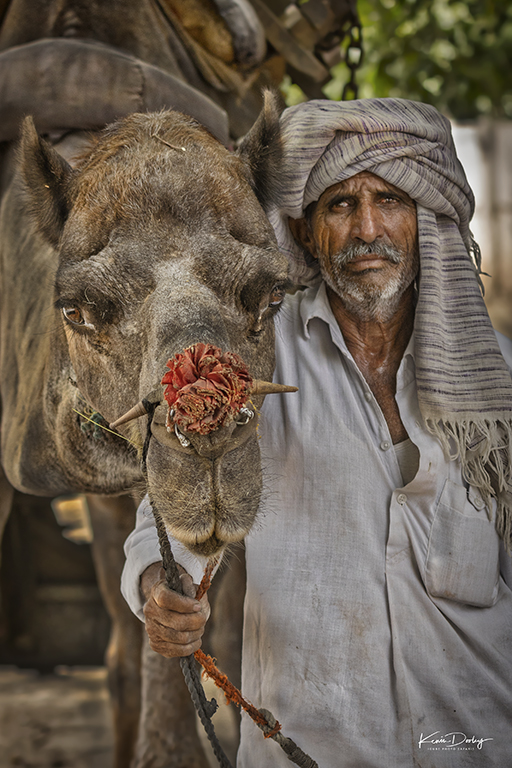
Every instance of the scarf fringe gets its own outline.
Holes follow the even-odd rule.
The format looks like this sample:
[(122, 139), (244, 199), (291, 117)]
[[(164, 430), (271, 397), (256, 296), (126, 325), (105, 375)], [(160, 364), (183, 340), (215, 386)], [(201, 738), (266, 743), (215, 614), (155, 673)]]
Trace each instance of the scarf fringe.
[(489, 519), (493, 521), (493, 498), (496, 502), (495, 527), (508, 552), (512, 551), (512, 422), (501, 418), (491, 419), (482, 418), (477, 421), (455, 422), (431, 419), (426, 419), (426, 427), (440, 442), (446, 455), (452, 460), (460, 460), (464, 480), (472, 487), (478, 490), (485, 504)]

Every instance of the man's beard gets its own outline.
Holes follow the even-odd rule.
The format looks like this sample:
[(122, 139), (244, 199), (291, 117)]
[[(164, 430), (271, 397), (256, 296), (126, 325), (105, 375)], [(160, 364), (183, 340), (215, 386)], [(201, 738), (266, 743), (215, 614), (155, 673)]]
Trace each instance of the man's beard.
[[(416, 276), (419, 268), (419, 253), (417, 243), (414, 247), (414, 252), (410, 255), (390, 244), (373, 242), (369, 244), (361, 243), (352, 243), (326, 259), (320, 256), (320, 267), (323, 278), (332, 291), (337, 294), (348, 311), (361, 319), (387, 323), (396, 312), (401, 298)], [(383, 287), (358, 280), (358, 274), (348, 272), (343, 268), (353, 260), (366, 255), (381, 256), (394, 265), (403, 265), (391, 275)]]

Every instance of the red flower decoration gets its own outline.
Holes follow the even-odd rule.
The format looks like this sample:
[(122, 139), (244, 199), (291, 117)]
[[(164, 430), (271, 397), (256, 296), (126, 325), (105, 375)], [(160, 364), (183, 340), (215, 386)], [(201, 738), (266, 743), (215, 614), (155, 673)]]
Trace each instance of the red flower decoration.
[(216, 347), (202, 343), (198, 343), (177, 354), (165, 364), (170, 369), (164, 376), (161, 383), (167, 385), (164, 396), (169, 406), (174, 412), (173, 422), (181, 429), (196, 432), (205, 435), (228, 422), (248, 400), (252, 380), (247, 369), (240, 358), (236, 354), (229, 352), (224, 353)]

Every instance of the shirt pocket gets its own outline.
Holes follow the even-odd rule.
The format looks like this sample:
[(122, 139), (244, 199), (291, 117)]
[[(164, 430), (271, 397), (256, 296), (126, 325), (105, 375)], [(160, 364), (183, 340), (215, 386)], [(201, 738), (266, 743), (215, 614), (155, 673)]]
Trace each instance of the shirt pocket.
[(444, 486), (435, 514), (431, 529), (426, 560), (425, 586), (430, 596), (448, 599), (478, 607), (491, 607), (498, 598), (499, 575), (499, 539), (493, 522), (489, 520), (481, 497), (471, 488), (469, 494), (464, 487), (447, 479)]

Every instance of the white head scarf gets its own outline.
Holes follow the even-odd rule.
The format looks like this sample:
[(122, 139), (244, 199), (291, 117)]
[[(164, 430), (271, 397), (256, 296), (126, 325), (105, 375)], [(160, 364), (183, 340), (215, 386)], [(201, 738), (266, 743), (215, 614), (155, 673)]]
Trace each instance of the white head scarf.
[(371, 172), (406, 192), (417, 204), (420, 263), (419, 295), (415, 318), (415, 359), (419, 406), (428, 429), (437, 436), (453, 459), (460, 458), (465, 479), (480, 491), (491, 515), (493, 497), (497, 501), (496, 526), (509, 547), (512, 535), (512, 382), (489, 319), (479, 287), (480, 254), (468, 227), (474, 211), (474, 198), (456, 154), (449, 121), (432, 106), (399, 99), (370, 99), (346, 102), (312, 101), (285, 110), (281, 119), (284, 154), (282, 192), (276, 205), (268, 211), (280, 246), (289, 259), (293, 281), (304, 286), (319, 281), (318, 263), (295, 242), (288, 225), (288, 218), (301, 218), (309, 204), (319, 199), (325, 189), (362, 171)]

